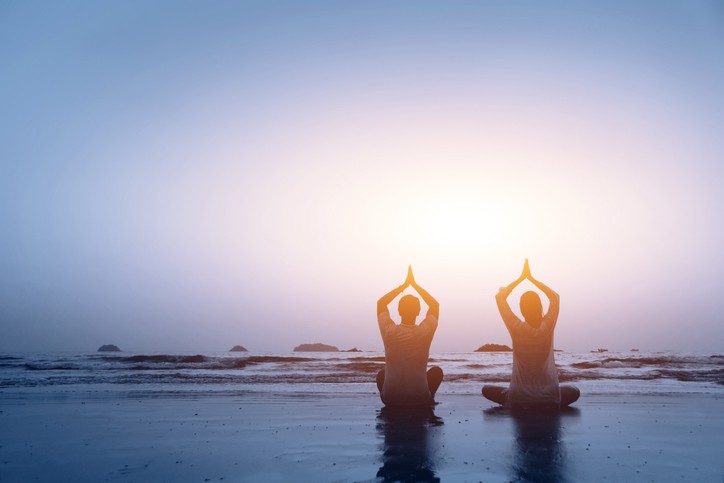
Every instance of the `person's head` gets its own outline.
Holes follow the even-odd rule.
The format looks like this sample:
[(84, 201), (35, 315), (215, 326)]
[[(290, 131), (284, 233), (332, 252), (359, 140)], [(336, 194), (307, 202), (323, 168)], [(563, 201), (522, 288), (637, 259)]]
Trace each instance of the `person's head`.
[(520, 310), (526, 322), (527, 323), (534, 327), (539, 327), (543, 317), (543, 310), (541, 300), (538, 294), (533, 291), (527, 291), (521, 296), (520, 303)]
[(402, 297), (399, 302), (398, 307), (398, 311), (403, 323), (410, 323), (414, 324), (416, 319), (420, 312), (420, 302), (418, 298), (409, 294)]

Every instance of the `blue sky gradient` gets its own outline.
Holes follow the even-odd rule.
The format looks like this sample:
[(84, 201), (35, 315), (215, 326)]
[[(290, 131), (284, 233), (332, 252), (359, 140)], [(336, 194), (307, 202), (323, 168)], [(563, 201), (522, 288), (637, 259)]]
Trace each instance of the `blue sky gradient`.
[(441, 324), (432, 350), (467, 351), (483, 343), (509, 341), (492, 301), (497, 288), (514, 279), (528, 256), (534, 274), (557, 290), (563, 299), (556, 344), (565, 349), (722, 350), (724, 335), (719, 299), (724, 289), (722, 157), (724, 153), (724, 9), (719, 2), (652, 1), (582, 4), (578, 2), (194, 2), (4, 2), (0, 7), (0, 300), (0, 351), (92, 350), (104, 342), (139, 351), (220, 351), (239, 343), (258, 351), (288, 350), (302, 341), (381, 349), (373, 308), (377, 298), (403, 280), (407, 263), (413, 263), (420, 282), (442, 302)]

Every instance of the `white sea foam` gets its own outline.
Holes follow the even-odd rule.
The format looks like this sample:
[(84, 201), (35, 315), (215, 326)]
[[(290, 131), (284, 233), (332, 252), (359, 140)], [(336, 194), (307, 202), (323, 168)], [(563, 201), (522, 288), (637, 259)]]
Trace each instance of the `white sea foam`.
[[(124, 390), (166, 392), (191, 391), (219, 391), (332, 392), (339, 393), (376, 391), (374, 380), (377, 371), (384, 367), (384, 354), (378, 352), (334, 353), (282, 353), (274, 354), (244, 353), (231, 355), (227, 353), (197, 354), (148, 354), (0, 355), (0, 390), (5, 392), (34, 388), (41, 390)], [(693, 392), (724, 392), (724, 355), (714, 354), (642, 353), (573, 353), (559, 352), (556, 357), (561, 383), (572, 383), (590, 392), (605, 393)], [(512, 353), (443, 353), (431, 355), (430, 364), (440, 366), (445, 374), (445, 381), (439, 393), (479, 393), (482, 384), (507, 384), (511, 374)]]

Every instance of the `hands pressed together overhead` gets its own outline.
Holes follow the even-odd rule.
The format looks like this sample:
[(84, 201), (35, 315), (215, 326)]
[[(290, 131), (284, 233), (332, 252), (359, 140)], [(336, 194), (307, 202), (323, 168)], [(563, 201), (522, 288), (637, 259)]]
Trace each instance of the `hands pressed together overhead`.
[(527, 278), (532, 278), (532, 276), (530, 270), (528, 259), (526, 257), (524, 264), (523, 270), (521, 275), (524, 279)]
[(514, 281), (506, 287), (501, 287), (496, 297), (499, 307), (504, 303), (507, 304), (505, 301), (510, 293), (522, 282), (527, 279), (536, 287), (542, 291), (551, 301), (555, 300), (556, 304), (559, 298), (558, 294), (547, 286), (533, 277), (530, 270), (528, 259), (526, 257), (523, 269), (520, 276)]
[(410, 264), (404, 283), (378, 300), (377, 308), (378, 314), (387, 311), (387, 305), (403, 291), (409, 286), (419, 293), (423, 300), (429, 307), (428, 313), (436, 316), (437, 317), (439, 313), (439, 303), (424, 289), (417, 283), (414, 277), (412, 269)]
[(413, 286), (411, 287), (415, 288), (417, 284), (416, 284), (413, 273), (411, 265), (409, 265), (408, 268), (407, 276), (404, 283), (403, 284), (403, 288), (407, 288), (409, 286)]

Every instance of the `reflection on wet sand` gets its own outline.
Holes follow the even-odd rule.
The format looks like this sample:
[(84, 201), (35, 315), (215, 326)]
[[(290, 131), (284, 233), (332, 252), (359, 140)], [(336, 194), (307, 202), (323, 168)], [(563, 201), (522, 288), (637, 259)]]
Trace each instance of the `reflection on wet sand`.
[(510, 417), (513, 421), (515, 429), (515, 439), (511, 469), (511, 479), (515, 481), (548, 482), (564, 482), (569, 481), (565, 445), (561, 437), (561, 429), (562, 421), (567, 419), (576, 418), (581, 414), (577, 408), (555, 409), (539, 409), (535, 410), (525, 409), (512, 410), (497, 407), (484, 410), (485, 417)]
[(419, 482), (438, 482), (441, 480), (436, 476), (435, 469), (437, 447), (434, 443), (437, 438), (437, 432), (443, 423), (442, 419), (436, 416), (432, 408), (397, 408), (385, 407), (380, 410), (377, 420), (377, 431), (384, 439), (382, 451), (382, 460), (383, 464), (379, 469), (376, 476), (384, 481)]

